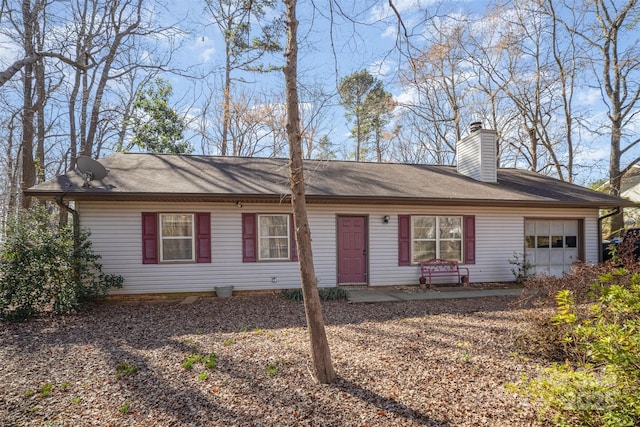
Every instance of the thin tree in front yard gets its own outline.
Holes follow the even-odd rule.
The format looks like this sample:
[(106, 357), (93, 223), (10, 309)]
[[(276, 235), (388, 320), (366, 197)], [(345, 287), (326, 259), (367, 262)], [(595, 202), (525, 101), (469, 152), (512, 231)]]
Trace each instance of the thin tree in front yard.
[(323, 315), (318, 292), (311, 245), (311, 237), (306, 208), (302, 150), (302, 134), (300, 125), (299, 104), (297, 85), (297, 35), (296, 0), (283, 0), (286, 10), (287, 45), (285, 51), (286, 64), (284, 70), (286, 89), (286, 106), (287, 116), (286, 131), (289, 144), (290, 160), (290, 175), (291, 197), (295, 227), (295, 236), (297, 244), (299, 264), (307, 323), (311, 344), (311, 353), (313, 365), (313, 375), (318, 383), (328, 384), (333, 382), (336, 376), (333, 366), (325, 329)]

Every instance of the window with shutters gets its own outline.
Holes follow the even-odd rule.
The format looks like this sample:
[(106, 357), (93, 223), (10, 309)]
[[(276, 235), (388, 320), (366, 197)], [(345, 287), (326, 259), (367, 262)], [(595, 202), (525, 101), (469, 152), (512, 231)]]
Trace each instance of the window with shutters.
[(411, 259), (413, 264), (436, 258), (463, 262), (463, 217), (459, 216), (411, 216)]
[(169, 214), (159, 214), (160, 224), (160, 262), (177, 261), (195, 261), (194, 219), (194, 214), (184, 214), (173, 213)]
[(142, 264), (157, 264), (161, 262), (184, 262), (211, 263), (211, 214), (207, 212), (185, 213), (170, 213), (142, 212), (141, 220), (142, 238)]
[(242, 260), (246, 263), (251, 263), (261, 261), (298, 261), (297, 248), (295, 238), (294, 222), (292, 214), (270, 214), (242, 213)]

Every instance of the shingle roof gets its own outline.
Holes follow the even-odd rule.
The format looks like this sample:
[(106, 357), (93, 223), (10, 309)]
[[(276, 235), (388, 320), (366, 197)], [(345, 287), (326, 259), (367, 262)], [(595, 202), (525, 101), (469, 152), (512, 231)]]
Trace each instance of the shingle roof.
[[(343, 203), (356, 202), (407, 204), (422, 203), (456, 205), (529, 206), (574, 206), (607, 208), (621, 206), (636, 206), (632, 202), (528, 171), (513, 169), (498, 169), (498, 183), (483, 183), (459, 174), (454, 167), (391, 163), (370, 163), (343, 161), (323, 161), (305, 160), (305, 175), (307, 202)], [(170, 155), (143, 153), (116, 153), (99, 160), (110, 172), (102, 180), (92, 181), (89, 188), (83, 188), (82, 176), (74, 171), (35, 186), (25, 192), (30, 195), (47, 198), (62, 196), (68, 200), (174, 200), (178, 201), (213, 200), (236, 201), (262, 200), (266, 201), (281, 200), (289, 194), (288, 181), (288, 159)]]

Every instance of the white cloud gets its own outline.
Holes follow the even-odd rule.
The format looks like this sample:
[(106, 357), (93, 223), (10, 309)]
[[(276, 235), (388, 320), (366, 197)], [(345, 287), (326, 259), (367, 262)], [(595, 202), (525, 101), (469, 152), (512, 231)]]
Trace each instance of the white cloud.
[(199, 61), (203, 63), (207, 63), (212, 61), (213, 57), (216, 52), (214, 41), (210, 38), (206, 36), (198, 36), (188, 47), (189, 50), (196, 53)]
[(419, 94), (415, 87), (411, 86), (407, 86), (405, 90), (398, 95), (394, 97), (395, 102), (401, 107), (408, 105), (414, 105), (418, 103), (419, 99)]
[[(414, 12), (435, 4), (439, 3), (439, 0), (394, 0), (393, 4), (399, 14)], [(372, 8), (371, 11), (371, 17), (375, 20), (383, 20), (389, 18), (395, 14), (387, 2), (384, 2), (379, 5)]]
[(587, 149), (582, 150), (578, 153), (576, 155), (574, 162), (580, 164), (591, 164), (597, 161), (608, 160), (610, 153), (610, 147), (605, 139), (604, 141), (595, 142)]
[(21, 52), (20, 46), (16, 43), (4, 33), (0, 33), (0, 62), (3, 66), (7, 66), (15, 62), (19, 57), (19, 52)]
[(375, 77), (382, 77), (386, 76), (391, 72), (395, 70), (394, 68), (390, 66), (389, 62), (384, 60), (380, 60), (382, 61), (377, 61), (373, 63), (368, 67), (368, 71)]
[(602, 96), (600, 90), (595, 88), (591, 88), (577, 92), (577, 99), (579, 104), (586, 105), (594, 105), (598, 104), (602, 102)]
[(380, 33), (380, 37), (384, 39), (386, 38), (390, 39), (394, 39), (396, 38), (398, 33), (398, 29), (397, 25), (389, 25), (385, 30)]

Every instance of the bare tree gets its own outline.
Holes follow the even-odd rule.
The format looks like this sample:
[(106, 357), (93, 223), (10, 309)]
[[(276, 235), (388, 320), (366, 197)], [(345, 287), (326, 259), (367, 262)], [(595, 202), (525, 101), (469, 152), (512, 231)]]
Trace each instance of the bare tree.
[[(554, 38), (553, 22), (536, 1), (523, 0), (511, 3), (507, 6), (498, 6), (484, 17), (484, 25), (477, 30), (468, 32), (472, 36), (466, 45), (472, 67), (488, 82), (484, 87), (490, 87), (509, 100), (514, 115), (502, 122), (511, 124), (510, 129), (499, 129), (502, 143), (509, 143), (509, 148), (502, 147), (501, 152), (509, 151), (514, 153), (515, 164), (524, 163), (533, 171), (554, 175), (563, 180), (571, 180), (573, 176), (573, 164), (574, 148), (567, 145), (567, 127), (556, 126), (558, 116), (566, 111), (564, 106), (571, 101), (569, 96), (574, 84), (567, 65), (560, 71), (558, 67), (559, 56), (554, 56), (554, 44), (557, 49), (560, 38)], [(559, 92), (566, 96), (557, 97)]]
[[(220, 145), (220, 155), (227, 156), (230, 121), (231, 98), (233, 90), (233, 83), (236, 79), (232, 74), (237, 71), (249, 71), (264, 72), (273, 70), (273, 67), (265, 67), (258, 62), (268, 53), (281, 51), (281, 47), (277, 39), (278, 21), (267, 24), (263, 22), (270, 9), (274, 6), (276, 0), (206, 0), (207, 8), (222, 36), (225, 44), (225, 57), (223, 91), (223, 107), (222, 130)], [(258, 37), (252, 37), (252, 28), (255, 32), (255, 26), (259, 26)]]
[(295, 229), (295, 236), (298, 250), (299, 264), (307, 323), (311, 345), (311, 353), (313, 364), (313, 372), (316, 382), (328, 384), (334, 381), (336, 375), (334, 370), (324, 325), (324, 321), (317, 286), (317, 279), (315, 274), (311, 244), (311, 234), (307, 216), (302, 153), (302, 134), (300, 126), (299, 103), (297, 84), (297, 31), (298, 23), (296, 15), (296, 0), (283, 0), (286, 7), (287, 44), (285, 50), (286, 64), (284, 70), (286, 87), (287, 133), (289, 143), (291, 199), (293, 210)]
[(268, 130), (265, 130), (264, 115), (264, 108), (269, 108), (260, 104), (251, 94), (240, 92), (237, 96), (233, 97), (229, 106), (229, 125), (228, 129), (232, 150), (230, 155), (252, 157), (262, 155), (271, 151), (271, 145), (269, 141), (270, 134)]
[(303, 126), (302, 136), (303, 150), (303, 158), (308, 159), (316, 157), (316, 153), (325, 158), (331, 157), (329, 143), (327, 135), (332, 130), (331, 126), (332, 120), (331, 114), (329, 106), (333, 95), (326, 93), (324, 89), (318, 84), (300, 86), (299, 94), (300, 92), (301, 106), (300, 113)]
[[(23, 101), (21, 155), (22, 163), (22, 176), (21, 189), (25, 189), (33, 186), (36, 182), (36, 172), (33, 154), (34, 128), (34, 114), (33, 95), (32, 91), (33, 85), (33, 64), (29, 63), (24, 66), (23, 73)], [(38, 9), (43, 5), (37, 1), (33, 8), (30, 0), (22, 0), (23, 47), (27, 57), (35, 55), (34, 36), (35, 31), (34, 27), (38, 17)], [(25, 208), (29, 207), (31, 201), (30, 197), (25, 196), (21, 205)]]
[[(610, 142), (609, 175), (609, 193), (616, 196), (620, 196), (622, 178), (630, 169), (640, 161), (636, 148), (640, 142), (634, 125), (640, 113), (639, 105), (640, 95), (640, 45), (637, 36), (640, 12), (639, 0), (629, 0), (622, 2), (607, 0), (597, 0), (589, 1), (577, 0), (563, 3), (565, 7), (579, 11), (579, 15), (571, 22), (556, 16), (566, 26), (568, 30), (581, 38), (585, 47), (585, 55), (593, 70), (593, 75), (607, 109), (607, 122), (606, 127)], [(611, 230), (614, 234), (619, 233), (624, 227), (623, 213), (612, 216)]]
[(284, 104), (276, 101), (280, 96), (277, 94), (273, 94), (275, 95), (262, 97), (262, 101), (257, 104), (254, 108), (257, 113), (257, 118), (261, 123), (260, 127), (263, 134), (269, 135), (267, 138), (270, 142), (269, 157), (281, 157), (286, 155), (287, 146), (286, 129), (286, 113)]

